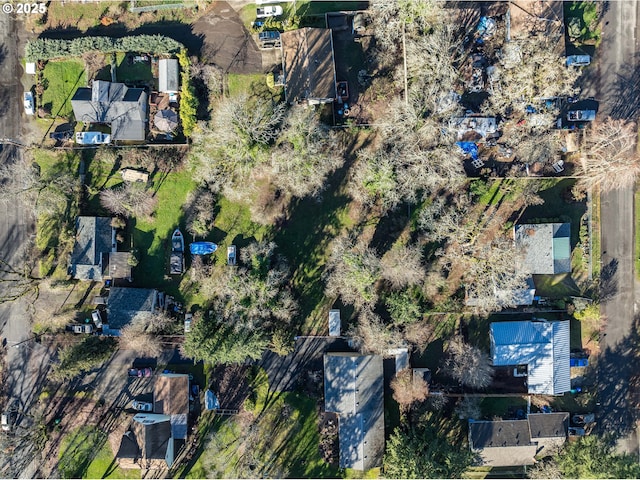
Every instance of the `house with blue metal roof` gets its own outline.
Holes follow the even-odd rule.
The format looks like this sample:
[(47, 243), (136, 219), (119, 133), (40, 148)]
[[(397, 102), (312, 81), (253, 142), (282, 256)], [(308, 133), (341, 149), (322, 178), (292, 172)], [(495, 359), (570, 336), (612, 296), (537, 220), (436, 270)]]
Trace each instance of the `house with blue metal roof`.
[(516, 262), (517, 271), (530, 274), (558, 274), (571, 272), (571, 251), (570, 238), (571, 234), (570, 223), (545, 223), (541, 224), (519, 224), (514, 226), (514, 235), (516, 247), (523, 255)]
[(569, 321), (549, 321), (540, 319), (531, 321), (520, 321), (498, 322), (491, 323), (490, 330), (491, 353), (494, 366), (526, 366), (528, 392), (534, 394), (559, 395), (570, 390), (570, 354)]

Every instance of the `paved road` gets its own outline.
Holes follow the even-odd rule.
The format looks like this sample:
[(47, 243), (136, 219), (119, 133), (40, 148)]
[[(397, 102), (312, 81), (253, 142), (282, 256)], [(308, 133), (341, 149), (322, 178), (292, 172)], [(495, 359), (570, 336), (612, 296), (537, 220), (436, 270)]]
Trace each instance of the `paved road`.
[[(627, 188), (601, 195), (601, 221), (602, 281), (605, 298), (600, 309), (607, 324), (601, 340), (602, 356), (598, 368), (600, 389), (599, 398), (601, 405), (599, 420), (602, 430), (622, 435), (621, 448), (637, 454), (637, 440), (635, 436), (633, 412), (628, 402), (629, 380), (637, 364), (634, 360), (636, 339), (635, 317), (634, 236), (634, 213), (633, 188)], [(635, 0), (609, 2), (603, 21), (603, 33), (602, 42), (596, 54), (597, 62), (592, 90), (586, 93), (594, 95), (600, 102), (599, 117), (609, 116), (637, 120), (640, 104), (637, 98), (638, 78), (637, 69), (638, 33), (640, 8)]]
[[(19, 404), (18, 427), (14, 439), (17, 453), (8, 457), (0, 457), (0, 477), (13, 476), (24, 467), (29, 455), (29, 447), (22, 441), (29, 440), (19, 435), (31, 422), (29, 411), (49, 363), (45, 348), (32, 342), (19, 343), (30, 337), (29, 319), (25, 302), (19, 301), (8, 304), (0, 305), (0, 334), (7, 344), (7, 378), (3, 386), (4, 394), (9, 398), (16, 398)], [(21, 80), (23, 70), (19, 62), (22, 34), (19, 30), (20, 26), (8, 15), (0, 12), (0, 136), (19, 139), (22, 133), (22, 101), (23, 87)], [(14, 265), (20, 265), (24, 247), (34, 229), (32, 220), (19, 200), (7, 205), (0, 204), (0, 258)], [(0, 154), (0, 162), (12, 162), (20, 158), (21, 151), (3, 144)], [(2, 402), (0, 408), (5, 408)]]

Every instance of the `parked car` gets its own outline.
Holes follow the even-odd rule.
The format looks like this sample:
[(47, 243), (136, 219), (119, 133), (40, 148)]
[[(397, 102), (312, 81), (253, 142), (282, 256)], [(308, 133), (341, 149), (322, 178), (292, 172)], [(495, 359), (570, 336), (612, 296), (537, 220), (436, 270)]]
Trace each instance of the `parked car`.
[(131, 377), (151, 377), (153, 374), (153, 369), (149, 367), (144, 367), (142, 368), (130, 368), (128, 371), (128, 376)]
[(24, 105), (25, 114), (30, 115), (34, 115), (35, 111), (35, 108), (34, 97), (31, 91), (28, 91), (24, 93), (23, 103)]
[(572, 110), (567, 112), (567, 118), (569, 121), (580, 122), (592, 121), (595, 120), (596, 112), (595, 110)]
[(152, 412), (153, 410), (153, 405), (151, 402), (133, 401), (132, 406), (134, 410), (145, 412)]
[(102, 329), (102, 317), (99, 310), (95, 310), (91, 313), (92, 319), (94, 323), (96, 328), (100, 329), (101, 327)]
[(191, 313), (187, 313), (185, 316), (184, 325), (184, 332), (187, 333), (191, 331), (191, 328), (193, 316)]
[(590, 55), (571, 55), (566, 57), (566, 62), (567, 66), (577, 66), (575, 67), (584, 66), (589, 66), (591, 59)]
[(70, 331), (71, 331), (76, 334), (89, 334), (93, 333), (94, 327), (92, 324), (75, 324), (69, 326)]
[(15, 424), (17, 417), (17, 402), (14, 400), (8, 404), (6, 409), (0, 416), (0, 423), (2, 431), (7, 432), (11, 431)]
[(227, 248), (227, 264), (230, 266), (235, 266), (237, 262), (236, 247), (235, 245), (232, 245)]
[(106, 144), (110, 143), (110, 135), (100, 132), (90, 131), (85, 132), (76, 132), (76, 143), (81, 144)]
[(580, 426), (593, 423), (595, 422), (595, 414), (593, 413), (589, 413), (587, 414), (576, 414), (572, 416), (572, 423), (575, 425), (580, 425)]
[(258, 34), (258, 38), (261, 49), (269, 49), (279, 47), (281, 46), (280, 31), (263, 31)]
[(277, 16), (282, 15), (283, 11), (282, 7), (278, 5), (273, 6), (258, 7), (256, 10), (256, 17), (259, 18), (273, 17)]

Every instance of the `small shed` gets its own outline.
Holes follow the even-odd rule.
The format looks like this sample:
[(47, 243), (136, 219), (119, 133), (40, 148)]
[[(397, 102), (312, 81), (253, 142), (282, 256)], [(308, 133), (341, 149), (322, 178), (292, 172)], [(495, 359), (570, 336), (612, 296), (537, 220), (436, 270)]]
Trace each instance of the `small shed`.
[(132, 182), (138, 182), (147, 183), (149, 178), (149, 173), (145, 171), (138, 170), (130, 168), (125, 168), (120, 171), (123, 181)]
[(25, 66), (25, 70), (26, 74), (33, 75), (37, 74), (36, 73), (36, 63), (34, 62), (27, 62)]
[(341, 325), (340, 310), (336, 309), (332, 309), (329, 313), (329, 336), (334, 337), (339, 337), (341, 333)]
[(159, 59), (159, 91), (165, 93), (179, 93), (179, 65), (177, 59)]

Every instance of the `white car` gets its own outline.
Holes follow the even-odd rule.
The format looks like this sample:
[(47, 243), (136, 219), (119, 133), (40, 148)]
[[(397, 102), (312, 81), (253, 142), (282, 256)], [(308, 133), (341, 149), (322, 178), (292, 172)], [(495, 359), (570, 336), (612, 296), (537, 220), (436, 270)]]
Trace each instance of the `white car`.
[(34, 102), (34, 98), (32, 92), (28, 91), (24, 93), (23, 103), (24, 105), (25, 114), (30, 115), (34, 115), (35, 111)]
[(110, 135), (100, 132), (86, 131), (88, 132), (76, 132), (76, 143), (81, 144), (106, 144), (110, 143)]
[(191, 313), (187, 313), (185, 316), (184, 325), (184, 332), (187, 333), (191, 331), (191, 328), (193, 316)]
[(256, 17), (259, 18), (275, 17), (283, 14), (283, 8), (278, 5), (273, 6), (258, 7), (256, 10)]
[(577, 67), (590, 65), (591, 61), (590, 55), (571, 55), (566, 57), (566, 62), (567, 66), (575, 66)]
[(145, 412), (152, 412), (153, 410), (153, 404), (150, 402), (133, 401), (132, 406), (134, 410)]

